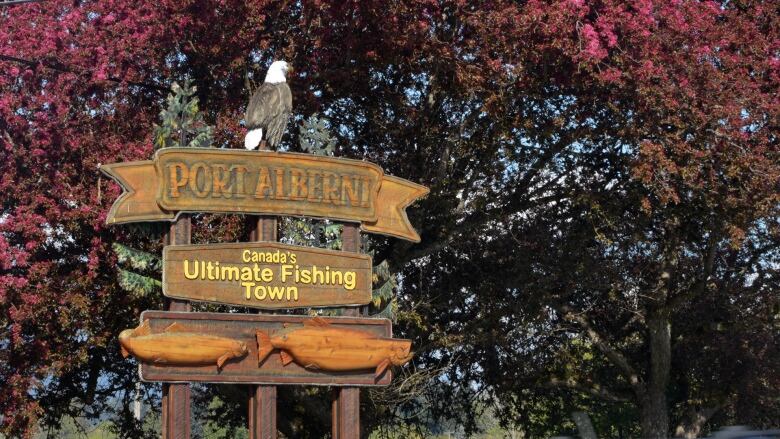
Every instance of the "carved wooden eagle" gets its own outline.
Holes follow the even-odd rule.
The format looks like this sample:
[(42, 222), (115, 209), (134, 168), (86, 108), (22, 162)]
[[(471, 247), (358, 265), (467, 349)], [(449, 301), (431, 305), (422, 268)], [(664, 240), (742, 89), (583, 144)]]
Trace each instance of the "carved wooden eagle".
[(262, 140), (266, 140), (270, 147), (276, 147), (280, 141), (289, 119), (292, 107), (292, 97), (290, 89), (286, 81), (286, 75), (290, 68), (286, 61), (274, 61), (269, 68), (263, 84), (251, 95), (245, 116), (245, 122), (248, 130), (245, 140), (245, 147), (250, 150), (256, 149)]

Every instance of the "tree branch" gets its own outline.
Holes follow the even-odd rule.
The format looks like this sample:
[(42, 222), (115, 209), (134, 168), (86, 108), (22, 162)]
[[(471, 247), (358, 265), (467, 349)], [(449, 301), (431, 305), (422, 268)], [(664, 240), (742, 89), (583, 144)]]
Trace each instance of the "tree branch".
[(0, 0), (0, 7), (28, 3), (39, 2), (43, 0), (6, 0), (4, 1)]
[(611, 402), (628, 402), (632, 401), (631, 395), (620, 394), (606, 389), (594, 383), (578, 383), (575, 379), (571, 378), (565, 380), (561, 380), (554, 377), (546, 383), (542, 387), (558, 389), (568, 389), (578, 391), (603, 400)]
[[(394, 246), (392, 252), (387, 259), (392, 271), (397, 271), (410, 261), (435, 253), (449, 245), (456, 237), (468, 234), (492, 220), (498, 220), (495, 215), (505, 212), (500, 208), (484, 209), (466, 217), (453, 228), (445, 231), (440, 235), (430, 240), (426, 239), (418, 245), (399, 240)], [(531, 208), (534, 206), (559, 201), (565, 196), (556, 194), (550, 196), (542, 197), (531, 200), (527, 200), (525, 205), (516, 205), (517, 209), (507, 214), (520, 212)]]
[(562, 306), (561, 310), (562, 317), (566, 320), (579, 324), (584, 330), (595, 346), (606, 356), (609, 361), (619, 369), (621, 373), (637, 394), (644, 392), (644, 387), (636, 370), (632, 367), (627, 358), (614, 348), (595, 330), (587, 319), (582, 314), (576, 313), (567, 306)]
[[(32, 67), (41, 66), (58, 72), (69, 73), (74, 73), (80, 75), (84, 75), (86, 71), (78, 71), (60, 63), (54, 63), (47, 61), (37, 61), (29, 60), (7, 55), (0, 55), (0, 60), (14, 62)], [(109, 77), (105, 79), (108, 81), (118, 83), (127, 83), (125, 84), (146, 88), (160, 92), (167, 92), (169, 88), (153, 84), (124, 80), (120, 78), (113, 77)]]
[(703, 257), (704, 266), (701, 275), (688, 290), (677, 295), (669, 299), (665, 309), (673, 310), (678, 308), (690, 299), (703, 293), (710, 278), (713, 272), (715, 259), (717, 252), (717, 247), (718, 237), (713, 230), (709, 237), (706, 251)]

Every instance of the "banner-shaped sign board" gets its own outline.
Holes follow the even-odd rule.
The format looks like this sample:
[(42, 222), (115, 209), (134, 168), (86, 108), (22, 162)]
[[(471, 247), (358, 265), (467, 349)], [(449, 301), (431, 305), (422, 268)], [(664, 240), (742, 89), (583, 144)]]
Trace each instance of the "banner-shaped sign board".
[(360, 222), (363, 230), (417, 242), (421, 239), (409, 222), (405, 210), (409, 204), (430, 192), (427, 188), (400, 178), (385, 175), (379, 166), (363, 161), (305, 154), (197, 148), (167, 148), (157, 151), (153, 160), (101, 165), (102, 171), (119, 182), (125, 191), (115, 202), (106, 218), (108, 224), (148, 221), (173, 220), (179, 212), (211, 212), (308, 216)]
[(270, 309), (362, 305), (369, 303), (371, 299), (372, 265), (370, 256), (361, 254), (304, 247), (268, 242), (248, 242), (220, 244), (166, 246), (163, 251), (163, 293), (168, 297), (233, 305)]
[[(409, 341), (392, 339), (391, 321), (384, 319), (341, 317), (312, 318), (308, 316), (252, 314), (199, 313), (160, 311), (146, 311), (141, 314), (141, 323), (138, 328), (124, 332), (119, 338), (127, 354), (139, 358), (141, 379), (145, 381), (166, 382), (201, 382), (220, 383), (372, 386), (388, 385), (392, 379), (389, 365), (405, 363), (411, 355), (406, 348), (400, 350), (408, 357), (398, 359), (393, 352), (399, 351), (396, 345), (385, 351), (381, 344), (405, 342)], [(275, 340), (281, 340), (280, 334), (288, 335), (286, 341), (293, 340), (295, 331), (309, 331), (325, 334), (316, 343), (323, 345), (301, 356), (294, 346), (280, 348)], [(345, 364), (355, 363), (366, 369), (347, 371), (331, 371), (298, 365), (301, 357), (307, 362), (322, 362), (323, 366), (328, 365), (325, 357), (338, 359)], [(328, 331), (340, 331), (345, 334), (363, 334), (357, 337), (327, 337)], [(203, 359), (203, 364), (186, 365), (191, 358)], [(374, 362), (362, 364), (359, 354)], [(313, 320), (319, 321), (319, 327), (306, 326)], [(391, 357), (387, 363), (383, 361), (388, 352)]]

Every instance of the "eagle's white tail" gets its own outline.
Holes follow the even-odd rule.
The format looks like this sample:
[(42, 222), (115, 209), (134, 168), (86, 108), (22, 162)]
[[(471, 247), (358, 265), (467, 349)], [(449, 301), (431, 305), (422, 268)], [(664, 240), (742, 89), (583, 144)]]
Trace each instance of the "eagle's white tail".
[(245, 148), (248, 150), (253, 150), (257, 148), (260, 143), (262, 139), (263, 131), (260, 127), (249, 131), (248, 131), (245, 137)]

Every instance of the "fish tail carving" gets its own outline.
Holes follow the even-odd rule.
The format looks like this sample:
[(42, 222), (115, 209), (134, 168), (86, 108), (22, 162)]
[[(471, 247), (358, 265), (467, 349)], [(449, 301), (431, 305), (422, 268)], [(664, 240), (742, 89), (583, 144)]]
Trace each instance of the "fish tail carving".
[(144, 320), (142, 324), (135, 328), (133, 332), (133, 336), (145, 336), (151, 334), (151, 328), (148, 320)]
[(271, 353), (273, 350), (270, 337), (265, 331), (257, 330), (256, 335), (258, 346), (258, 363), (262, 363)]
[(280, 351), (280, 358), (283, 366), (287, 366), (289, 363), (293, 362), (293, 359), (291, 355), (285, 351), (281, 350), (283, 351)]
[(374, 379), (376, 380), (380, 378), (381, 376), (387, 369), (391, 363), (391, 361), (390, 360), (386, 358), (378, 365), (375, 371)]
[(123, 358), (127, 358), (130, 354), (129, 350), (125, 345), (130, 341), (128, 340), (134, 336), (134, 329), (127, 329), (122, 331), (118, 337), (119, 342), (120, 346), (120, 351)]
[(230, 358), (230, 354), (229, 352), (222, 355), (222, 356), (217, 359), (217, 369), (221, 371), (222, 367), (226, 361)]

